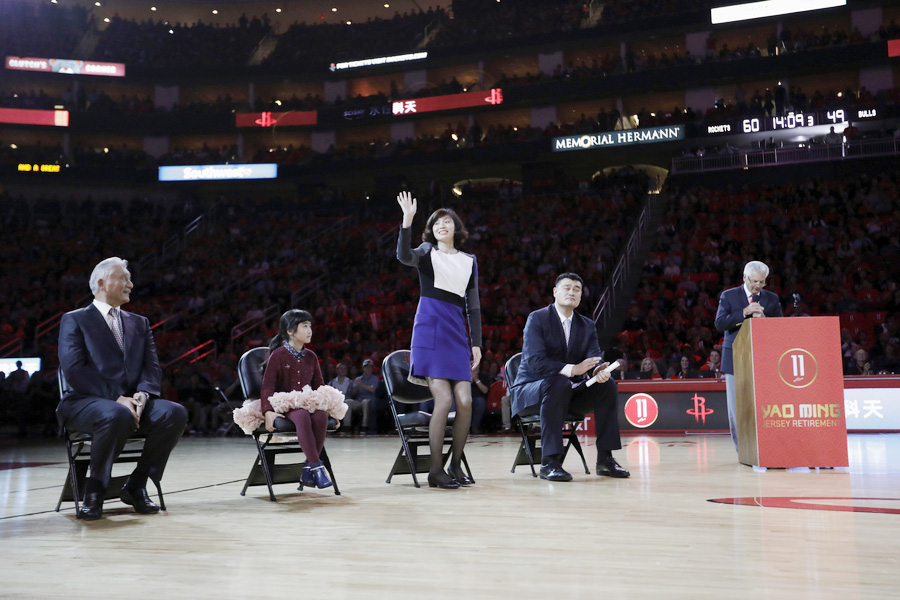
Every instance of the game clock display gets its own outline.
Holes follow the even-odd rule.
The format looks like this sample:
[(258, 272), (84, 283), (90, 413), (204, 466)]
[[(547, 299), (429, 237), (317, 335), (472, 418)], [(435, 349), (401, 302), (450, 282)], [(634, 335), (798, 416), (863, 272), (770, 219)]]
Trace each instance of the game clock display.
[(711, 135), (741, 133), (749, 134), (770, 131), (788, 130), (823, 125), (834, 125), (844, 123), (849, 119), (858, 120), (864, 120), (878, 118), (878, 111), (875, 107), (870, 109), (838, 109), (813, 112), (789, 112), (782, 116), (766, 117), (750, 117), (742, 119), (736, 123), (719, 123), (707, 125), (706, 133)]

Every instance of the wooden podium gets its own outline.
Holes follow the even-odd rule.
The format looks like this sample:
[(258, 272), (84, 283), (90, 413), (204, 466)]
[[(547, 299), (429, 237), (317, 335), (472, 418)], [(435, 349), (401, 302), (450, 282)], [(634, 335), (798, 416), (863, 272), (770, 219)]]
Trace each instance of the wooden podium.
[(807, 317), (803, 318), (753, 318), (744, 321), (733, 345), (735, 378), (736, 416), (739, 462), (748, 465), (773, 468), (806, 467), (847, 467), (848, 461), (839, 324), (839, 317)]

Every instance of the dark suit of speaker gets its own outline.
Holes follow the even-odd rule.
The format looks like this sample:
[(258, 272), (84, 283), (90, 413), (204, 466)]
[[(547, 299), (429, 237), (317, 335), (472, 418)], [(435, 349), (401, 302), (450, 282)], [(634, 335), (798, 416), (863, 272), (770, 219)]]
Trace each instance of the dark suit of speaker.
[[(733, 344), (743, 322), (747, 318), (742, 311), (751, 303), (745, 285), (725, 290), (721, 293), (715, 321), (716, 330), (724, 333), (724, 338), (721, 356), (721, 370), (725, 374), (726, 386), (726, 401), (731, 435), (736, 449), (737, 445), (736, 403), (734, 377)], [(779, 298), (775, 293), (761, 289), (758, 300), (766, 317), (782, 317), (782, 310)]]
[(587, 375), (569, 378), (559, 373), (568, 364), (577, 364), (590, 357), (601, 357), (601, 352), (594, 322), (582, 315), (573, 311), (569, 342), (567, 346), (561, 320), (554, 304), (530, 314), (525, 325), (522, 360), (514, 385), (510, 390), (512, 415), (541, 413), (541, 442), (543, 456), (563, 453), (562, 427), (567, 412), (579, 415), (594, 414), (598, 451), (620, 449), (621, 443), (616, 411), (617, 388), (614, 379), (588, 387), (576, 384), (587, 379)]
[[(742, 285), (723, 291), (720, 297), (715, 323), (717, 330), (724, 333), (721, 362), (721, 370), (727, 374), (734, 374), (733, 363), (733, 343), (739, 331), (740, 326), (746, 318), (742, 311), (751, 303), (743, 285)], [(766, 317), (781, 317), (783, 313), (779, 297), (775, 293), (765, 290), (761, 290), (758, 302), (763, 306)]]
[[(137, 432), (146, 435), (144, 450), (133, 474), (133, 481), (144, 482), (149, 475), (160, 480), (170, 453), (183, 433), (188, 413), (181, 405), (159, 398), (161, 387), (161, 372), (151, 331), (146, 317), (120, 310), (124, 342), (124, 352), (119, 346), (105, 318), (95, 304), (64, 314), (60, 326), (58, 357), (67, 384), (56, 412), (59, 420), (68, 430), (93, 434), (89, 476), (105, 488), (108, 484), (114, 459), (121, 452), (128, 437)], [(131, 396), (140, 391), (150, 395), (137, 427), (130, 409), (115, 401), (121, 396)]]

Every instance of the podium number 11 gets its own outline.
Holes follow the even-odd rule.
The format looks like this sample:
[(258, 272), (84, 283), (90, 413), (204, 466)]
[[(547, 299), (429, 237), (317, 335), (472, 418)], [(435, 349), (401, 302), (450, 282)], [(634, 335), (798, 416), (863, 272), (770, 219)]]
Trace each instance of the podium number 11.
[(804, 355), (800, 354), (792, 354), (791, 356), (793, 372), (793, 377), (804, 377), (805, 375)]

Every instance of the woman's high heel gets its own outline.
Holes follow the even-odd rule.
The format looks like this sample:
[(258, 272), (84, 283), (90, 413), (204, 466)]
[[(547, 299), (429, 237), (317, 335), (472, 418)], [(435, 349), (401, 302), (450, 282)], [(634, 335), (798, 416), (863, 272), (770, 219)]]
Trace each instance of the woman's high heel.
[(429, 472), (427, 479), (430, 488), (438, 487), (444, 489), (458, 489), (461, 484), (455, 479), (443, 471), (436, 473)]
[(461, 466), (455, 469), (451, 466), (447, 470), (448, 475), (455, 480), (462, 486), (468, 486), (473, 484), (476, 482), (474, 480), (465, 474)]

